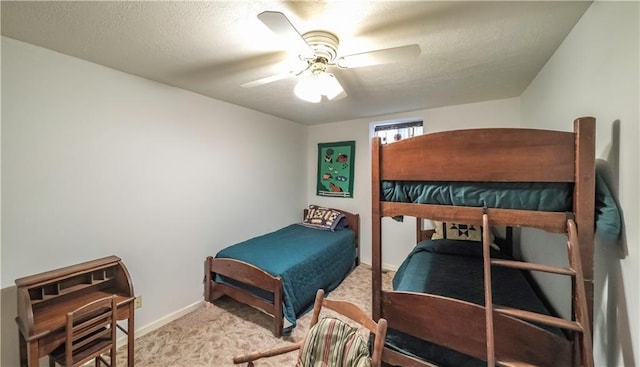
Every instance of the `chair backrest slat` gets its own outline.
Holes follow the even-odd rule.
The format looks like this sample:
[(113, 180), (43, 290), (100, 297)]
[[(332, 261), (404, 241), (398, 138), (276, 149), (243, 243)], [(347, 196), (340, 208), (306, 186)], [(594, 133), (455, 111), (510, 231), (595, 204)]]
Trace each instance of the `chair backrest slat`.
[[(66, 340), (65, 344), (64, 363), (66, 367), (74, 367), (81, 366), (90, 360), (98, 358), (107, 350), (111, 350), (110, 366), (115, 367), (115, 339), (117, 324), (116, 312), (117, 308), (116, 296), (114, 295), (90, 302), (67, 314)], [(64, 362), (57, 359), (58, 363)]]

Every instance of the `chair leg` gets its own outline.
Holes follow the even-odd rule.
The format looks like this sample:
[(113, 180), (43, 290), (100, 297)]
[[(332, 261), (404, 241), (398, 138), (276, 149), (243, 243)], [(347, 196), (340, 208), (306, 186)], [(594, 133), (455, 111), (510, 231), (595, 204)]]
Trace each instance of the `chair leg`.
[(105, 360), (103, 356), (98, 356), (97, 358), (96, 356), (95, 363), (96, 367), (100, 367), (100, 365), (103, 365), (109, 367), (115, 367), (115, 363), (113, 359), (110, 356), (110, 360), (109, 363)]
[(50, 356), (49, 357), (49, 367), (55, 367), (55, 363), (56, 364), (54, 359)]

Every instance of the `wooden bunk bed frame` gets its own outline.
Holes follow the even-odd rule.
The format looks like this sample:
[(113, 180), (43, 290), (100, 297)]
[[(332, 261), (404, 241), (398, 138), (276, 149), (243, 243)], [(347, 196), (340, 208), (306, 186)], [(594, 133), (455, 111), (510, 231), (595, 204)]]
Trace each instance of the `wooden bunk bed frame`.
[[(492, 226), (532, 227), (555, 233), (568, 233), (580, 246), (577, 261), (581, 260), (583, 277), (574, 278), (574, 312), (576, 312), (576, 283), (584, 283), (583, 296), (586, 300), (586, 318), (590, 331), (593, 321), (593, 275), (595, 180), (595, 120), (592, 116), (575, 119), (573, 132), (528, 129), (496, 128), (449, 131), (424, 135), (382, 146), (379, 138), (372, 138), (372, 315), (373, 319), (386, 318), (390, 328), (463, 352), (479, 359), (488, 360), (487, 351), (490, 339), (486, 331), (489, 321), (485, 321), (485, 307), (428, 294), (382, 290), (382, 218), (402, 215), (448, 222), (482, 225), (487, 213)], [(406, 181), (568, 182), (573, 184), (573, 211), (568, 213), (388, 202), (381, 200), (381, 181)], [(581, 343), (575, 338), (558, 340), (541, 335), (540, 329), (518, 319), (500, 314), (489, 308), (495, 332), (495, 340), (490, 340), (496, 354), (505, 357), (511, 362), (526, 360), (540, 360), (536, 365), (546, 365), (545, 356), (551, 356), (564, 365), (590, 365), (589, 359), (580, 354)], [(431, 364), (385, 347), (383, 360), (391, 365), (414, 366), (431, 366)], [(578, 230), (570, 229), (569, 218), (574, 220)], [(591, 348), (591, 334), (588, 332), (584, 334)], [(418, 240), (426, 234), (418, 228)], [(512, 365), (501, 360), (501, 365)]]
[[(283, 303), (283, 282), (280, 276), (275, 277), (260, 268), (248, 263), (234, 259), (222, 258), (215, 258), (209, 255), (204, 262), (204, 298), (206, 302), (212, 302), (216, 299), (226, 295), (242, 303), (259, 309), (274, 317), (273, 332), (276, 337), (282, 336), (284, 322)], [(222, 283), (216, 282), (216, 274), (239, 281), (243, 283), (266, 291), (273, 294), (273, 303), (269, 301), (243, 289)], [(360, 256), (359, 235), (359, 214), (355, 214), (339, 209), (334, 209), (344, 214), (348, 223), (348, 229), (354, 231), (356, 252), (354, 266), (359, 265)], [(302, 218), (306, 217), (308, 209), (304, 209)]]

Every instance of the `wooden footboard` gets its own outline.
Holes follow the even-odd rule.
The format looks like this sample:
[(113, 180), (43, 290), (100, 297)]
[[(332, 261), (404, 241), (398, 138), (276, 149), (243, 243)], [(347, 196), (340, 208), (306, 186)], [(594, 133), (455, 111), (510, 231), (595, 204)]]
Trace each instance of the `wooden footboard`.
[[(485, 310), (482, 306), (450, 298), (427, 294), (407, 292), (382, 291), (383, 317), (387, 320), (389, 329), (394, 329), (414, 336), (461, 352), (483, 360), (487, 359), (485, 320)], [(500, 314), (494, 312), (495, 346), (495, 357), (501, 361), (517, 361), (537, 366), (570, 366), (572, 362), (572, 349), (570, 340), (547, 331), (524, 321)], [(388, 363), (409, 366), (430, 366), (432, 365), (385, 348), (383, 360)]]
[[(273, 332), (276, 337), (281, 337), (283, 328), (283, 299), (282, 301), (283, 290), (282, 279), (279, 277), (274, 277), (261, 269), (248, 263), (231, 259), (217, 259), (210, 256), (205, 259), (205, 278), (204, 295), (205, 301), (210, 302), (224, 295), (226, 295), (240, 302), (260, 309), (274, 317), (274, 321)], [(245, 284), (262, 289), (273, 294), (273, 303), (266, 300), (240, 288), (223, 283), (215, 282), (216, 274), (238, 280)]]

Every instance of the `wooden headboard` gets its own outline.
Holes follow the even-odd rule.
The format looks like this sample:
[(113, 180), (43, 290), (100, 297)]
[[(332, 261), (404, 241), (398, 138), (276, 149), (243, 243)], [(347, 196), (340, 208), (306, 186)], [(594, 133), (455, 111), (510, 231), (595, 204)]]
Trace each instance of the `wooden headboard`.
[[(356, 258), (356, 266), (359, 265), (360, 257), (360, 245), (359, 241), (360, 237), (360, 219), (359, 214), (352, 213), (347, 211), (335, 208), (328, 208), (330, 209), (338, 211), (345, 215), (348, 223), (348, 229), (352, 230), (355, 234)], [(307, 216), (308, 208), (303, 209), (303, 220)]]

